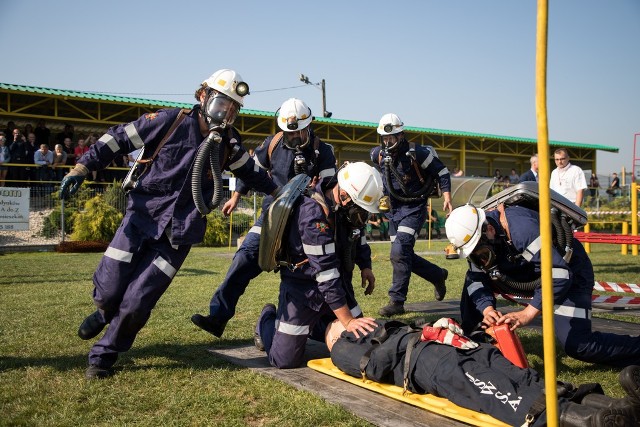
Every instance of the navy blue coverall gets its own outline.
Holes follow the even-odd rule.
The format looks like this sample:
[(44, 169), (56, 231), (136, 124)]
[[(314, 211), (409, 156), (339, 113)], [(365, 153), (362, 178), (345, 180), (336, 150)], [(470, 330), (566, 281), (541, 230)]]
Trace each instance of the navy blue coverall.
[[(94, 273), (94, 301), (105, 323), (109, 324), (107, 331), (89, 352), (89, 364), (103, 368), (110, 368), (116, 361), (119, 353), (129, 350), (137, 334), (147, 321), (156, 303), (168, 287), (190, 250), (191, 245), (202, 241), (206, 226), (206, 219), (196, 209), (192, 196), (191, 173), (198, 146), (204, 141), (198, 120), (199, 108), (194, 107), (175, 130), (144, 174), (140, 177), (138, 186), (128, 193), (126, 213), (120, 226)], [(79, 161), (91, 171), (106, 168), (116, 156), (131, 152), (144, 146), (149, 158), (178, 116), (180, 109), (168, 109), (144, 115), (135, 121), (110, 128)], [(231, 156), (223, 166), (260, 191), (271, 193), (277, 188), (264, 171), (254, 171), (254, 162), (241, 145), (239, 134), (231, 127), (222, 133), (224, 143), (231, 149)], [(204, 200), (211, 200), (213, 192), (213, 180), (205, 174), (201, 179)]]
[[(525, 418), (531, 406), (543, 394), (544, 382), (537, 372), (530, 368), (522, 369), (512, 364), (493, 345), (482, 343), (475, 349), (464, 350), (434, 342), (418, 342), (410, 354), (408, 390), (421, 394), (427, 393), (445, 398), (462, 407), (490, 415), (510, 425), (517, 426), (524, 425)], [(376, 320), (379, 325), (372, 333), (358, 339), (351, 333), (344, 331), (332, 348), (331, 359), (335, 366), (345, 373), (357, 378), (362, 378), (360, 365), (363, 355), (372, 348), (365, 370), (367, 379), (384, 384), (392, 384), (403, 388), (404, 380), (404, 364), (407, 346), (413, 333), (396, 321)], [(544, 410), (532, 425), (546, 425), (546, 414)], [(375, 338), (379, 341), (385, 327), (388, 338), (378, 345), (371, 341)], [(561, 411), (570, 402), (564, 397), (559, 397), (559, 407)]]
[[(556, 336), (567, 355), (576, 359), (593, 363), (599, 363), (617, 367), (640, 364), (640, 337), (592, 331), (591, 306), (594, 277), (592, 264), (580, 242), (573, 238), (572, 246), (573, 254), (568, 265), (557, 250), (553, 248), (553, 268), (554, 320)], [(522, 253), (522, 257), (511, 263), (507, 258), (507, 250), (498, 246), (496, 250), (498, 270), (517, 282), (528, 282), (540, 276), (540, 253), (539, 216), (538, 212), (519, 206), (507, 206), (505, 212), (508, 226), (516, 255)], [(492, 289), (490, 276), (470, 262), (462, 294), (461, 305), (462, 327), (466, 334), (470, 334), (483, 319), (483, 310), (490, 306), (496, 308), (496, 298)], [(487, 218), (499, 234), (505, 233), (500, 223), (500, 215), (498, 211), (487, 211)], [(533, 299), (528, 303), (540, 311), (542, 307), (542, 291), (539, 286), (534, 292)]]
[[(385, 193), (390, 196), (391, 206), (391, 212), (387, 214), (389, 221), (389, 232), (391, 243), (390, 259), (393, 269), (392, 284), (388, 292), (391, 302), (402, 303), (406, 300), (412, 272), (424, 279), (433, 283), (444, 280), (444, 271), (436, 265), (415, 254), (414, 249), (416, 239), (428, 216), (427, 207), (428, 200), (426, 197), (414, 202), (405, 202), (397, 199), (390, 193), (386, 177), (384, 181)], [(442, 192), (451, 192), (450, 174), (447, 168), (434, 153), (433, 149), (427, 146), (415, 145), (416, 162), (420, 169), (424, 170), (423, 175), (429, 175), (440, 184)], [(393, 157), (392, 164), (397, 171), (403, 185), (410, 192), (415, 193), (423, 186), (409, 156), (404, 155), (409, 151), (409, 143), (403, 139), (399, 144)], [(386, 176), (386, 168), (383, 157), (379, 155), (382, 147), (378, 146), (372, 149), (370, 153), (372, 161), (381, 168), (382, 175)], [(397, 195), (405, 195), (400, 183), (394, 174), (390, 172), (391, 184)]]
[[(224, 280), (215, 291), (210, 302), (210, 314), (220, 326), (224, 324), (234, 316), (237, 303), (251, 281), (262, 272), (258, 264), (259, 245), (262, 221), (273, 198), (265, 197), (261, 215), (249, 231), (240, 247), (236, 252)], [(255, 149), (253, 156), (256, 166), (267, 171), (276, 185), (281, 187), (288, 183), (295, 175), (294, 166), (295, 150), (288, 148), (281, 139), (269, 157), (268, 150), (274, 135), (266, 138), (260, 146)], [(324, 183), (332, 179), (336, 172), (336, 160), (331, 146), (319, 140), (317, 151), (314, 147), (316, 136), (311, 132), (309, 144), (302, 149), (306, 162), (307, 174), (312, 177), (318, 177), (320, 183)], [(240, 179), (237, 184), (236, 191), (241, 194), (246, 194), (250, 188)]]
[[(263, 312), (258, 321), (258, 329), (270, 362), (274, 366), (280, 368), (294, 368), (302, 365), (307, 338), (324, 341), (324, 332), (328, 324), (336, 318), (333, 310), (340, 308), (346, 304), (354, 317), (362, 317), (362, 312), (356, 301), (351, 281), (352, 273), (339, 250), (349, 244), (349, 233), (341, 232), (341, 227), (345, 225), (347, 220), (338, 212), (333, 209), (334, 202), (325, 196), (324, 200), (328, 208), (329, 218), (318, 202), (309, 197), (304, 197), (302, 201), (294, 210), (289, 221), (291, 228), (286, 243), (291, 264), (296, 264), (309, 260), (293, 271), (287, 268), (280, 269), (281, 280), (277, 314)], [(371, 268), (371, 253), (363, 227), (359, 230), (355, 260), (355, 264), (361, 269)]]

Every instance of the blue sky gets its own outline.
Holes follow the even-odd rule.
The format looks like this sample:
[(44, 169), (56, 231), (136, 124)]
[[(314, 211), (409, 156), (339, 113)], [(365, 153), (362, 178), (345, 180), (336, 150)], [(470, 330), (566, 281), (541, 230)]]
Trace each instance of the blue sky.
[[(235, 68), (251, 86), (251, 95), (246, 99), (245, 108), (273, 111), (288, 97), (303, 98), (317, 115), (321, 114), (321, 90), (298, 81), (302, 72), (314, 82), (326, 81), (327, 108), (335, 118), (375, 122), (385, 113), (396, 112), (407, 125), (532, 138), (536, 138), (535, 99), (536, 0), (508, 0), (322, 1), (294, 2), (191, 0), (180, 1), (0, 0), (0, 51), (4, 52), (0, 82), (68, 89), (127, 94), (153, 99), (192, 102), (192, 93), (203, 79), (219, 68)], [(598, 174), (632, 168), (634, 135), (640, 132), (640, 0), (549, 0), (548, 105), (550, 139), (620, 147), (620, 154), (598, 153)]]

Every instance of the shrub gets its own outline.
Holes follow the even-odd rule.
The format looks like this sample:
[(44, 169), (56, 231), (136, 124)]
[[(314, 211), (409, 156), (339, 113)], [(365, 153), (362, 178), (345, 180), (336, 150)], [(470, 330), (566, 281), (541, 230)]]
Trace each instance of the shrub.
[(202, 244), (203, 246), (216, 247), (226, 246), (228, 242), (229, 224), (228, 219), (220, 212), (217, 209), (207, 216), (207, 225)]
[(110, 241), (115, 234), (122, 220), (123, 215), (118, 209), (107, 203), (102, 195), (98, 195), (87, 201), (83, 211), (77, 213), (74, 217), (72, 239), (80, 241)]
[[(60, 233), (61, 215), (61, 210), (58, 205), (47, 217), (44, 222), (43, 228), (40, 233), (44, 237), (51, 238), (56, 236)], [(65, 208), (64, 213), (64, 224), (65, 232), (68, 234), (73, 232), (73, 223), (76, 212), (73, 208)]]

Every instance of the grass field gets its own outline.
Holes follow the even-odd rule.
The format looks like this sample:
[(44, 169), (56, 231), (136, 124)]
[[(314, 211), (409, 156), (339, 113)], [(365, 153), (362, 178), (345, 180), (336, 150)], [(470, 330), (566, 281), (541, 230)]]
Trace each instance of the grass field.
[[(145, 328), (141, 331), (132, 349), (119, 357), (117, 376), (103, 381), (85, 381), (86, 354), (94, 341), (81, 341), (76, 334), (78, 325), (94, 308), (91, 298), (91, 276), (102, 254), (17, 253), (0, 256), (0, 425), (47, 426), (201, 425), (232, 426), (358, 426), (370, 425), (338, 407), (328, 404), (310, 393), (302, 392), (280, 382), (224, 362), (206, 351), (211, 347), (252, 343), (253, 326), (264, 302), (277, 302), (278, 276), (272, 273), (264, 273), (250, 285), (222, 339), (217, 339), (195, 327), (189, 319), (194, 312), (207, 313), (209, 300), (214, 289), (222, 281), (234, 251), (226, 248), (194, 248), (173, 283), (158, 304)], [(640, 274), (638, 257), (620, 255), (619, 245), (593, 245), (592, 259), (598, 280), (636, 283)], [(607, 393), (622, 396), (615, 370), (578, 362), (559, 352), (557, 360), (559, 378), (574, 382), (602, 382)], [(372, 244), (377, 285), (374, 295), (358, 299), (366, 315), (376, 316), (379, 308), (387, 302), (387, 290), (391, 276), (387, 243)], [(426, 258), (450, 270), (447, 299), (459, 299), (466, 263), (460, 260), (445, 260), (442, 252), (444, 241), (432, 242), (430, 250), (423, 239), (416, 246), (417, 251), (428, 251)], [(521, 336), (532, 367), (543, 370), (541, 335), (523, 330)], [(408, 302), (433, 301), (433, 287), (418, 278), (411, 282)], [(406, 320), (425, 316), (408, 312), (399, 318)], [(637, 317), (614, 317), (637, 322)], [(353, 283), (359, 293), (359, 283)]]

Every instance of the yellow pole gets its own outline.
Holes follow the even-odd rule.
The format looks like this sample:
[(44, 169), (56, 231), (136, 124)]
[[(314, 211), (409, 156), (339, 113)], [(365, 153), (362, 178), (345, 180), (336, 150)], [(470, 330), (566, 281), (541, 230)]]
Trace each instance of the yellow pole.
[[(623, 221), (622, 224), (622, 235), (628, 235), (628, 223), (625, 221)], [(625, 242), (624, 244), (621, 244), (621, 255), (627, 255), (628, 253), (628, 246)]]
[[(428, 200), (428, 218), (427, 216), (428, 224), (427, 231), (428, 237), (427, 235), (428, 243), (428, 249), (431, 249), (431, 226), (432, 228), (431, 219), (432, 204), (432, 200), (430, 197)], [(382, 221), (381, 224), (382, 226)], [(419, 236), (419, 231), (418, 234)]]
[(545, 383), (547, 419), (548, 425), (552, 427), (558, 427), (558, 404), (557, 391), (555, 385), (557, 380), (554, 323), (554, 309), (552, 271), (552, 247), (551, 208), (549, 186), (541, 183), (549, 183), (550, 179), (548, 135), (548, 126), (546, 92), (547, 70), (548, 0), (538, 0), (537, 17), (536, 60), (536, 113), (538, 133), (538, 154), (540, 159), (539, 166), (540, 197), (539, 201), (541, 248), (541, 259), (542, 305)]
[(228, 246), (229, 251), (231, 250), (232, 234), (233, 215), (233, 212), (231, 212), (230, 216), (229, 227)]
[[(591, 249), (591, 243), (587, 242), (584, 243), (585, 252), (588, 254), (590, 253)], [(590, 225), (588, 222), (584, 227), (584, 231), (585, 233), (589, 233), (590, 231)]]
[[(631, 207), (631, 234), (634, 236), (638, 236), (638, 185), (636, 182), (632, 182), (630, 187)], [(638, 245), (632, 245), (632, 255), (637, 257), (638, 253)]]

